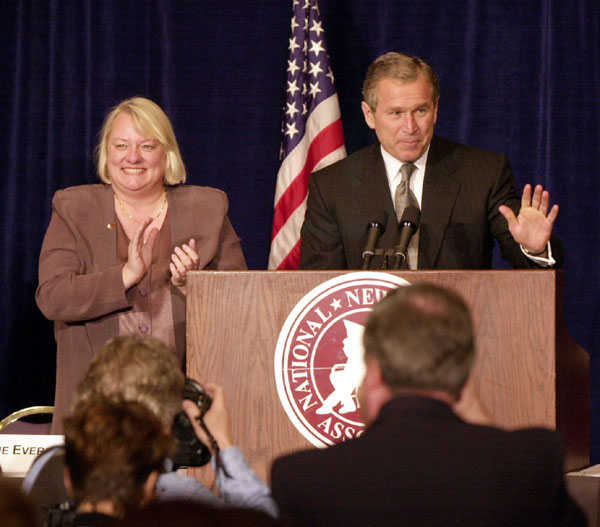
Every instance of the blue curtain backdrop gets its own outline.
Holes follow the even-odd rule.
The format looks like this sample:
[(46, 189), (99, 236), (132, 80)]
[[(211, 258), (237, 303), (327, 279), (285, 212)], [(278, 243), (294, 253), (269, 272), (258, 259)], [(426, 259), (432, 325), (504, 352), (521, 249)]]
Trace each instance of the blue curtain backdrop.
[[(50, 214), (51, 197), (56, 189), (96, 181), (92, 159), (96, 136), (106, 110), (126, 96), (145, 95), (160, 103), (172, 119), (189, 175), (189, 183), (220, 187), (230, 195), (232, 221), (241, 238), (250, 269), (266, 269), (284, 97), (291, 0), (222, 1), (146, 0), (2, 0), (0, 7), (0, 137), (2, 266), (0, 374), (0, 417), (24, 405), (53, 403), (55, 351), (51, 323), (44, 320), (34, 303), (39, 249)], [(528, 182), (544, 184), (561, 208), (555, 229), (566, 246), (565, 309), (570, 333), (590, 352), (592, 384), (592, 459), (600, 462), (600, 341), (598, 337), (600, 249), (598, 167), (600, 163), (600, 2), (591, 0), (319, 0), (340, 100), (347, 148), (351, 152), (373, 141), (360, 112), (360, 85), (367, 66), (377, 55), (393, 49), (420, 55), (438, 71), (442, 88), (437, 133), (509, 155), (520, 186)]]

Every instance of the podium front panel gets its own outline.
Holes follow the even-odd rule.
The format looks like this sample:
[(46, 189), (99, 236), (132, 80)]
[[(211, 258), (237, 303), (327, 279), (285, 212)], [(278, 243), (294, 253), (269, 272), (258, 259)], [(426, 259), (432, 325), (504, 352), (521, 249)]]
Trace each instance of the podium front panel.
[[(215, 382), (224, 386), (232, 423), (232, 439), (240, 447), (259, 476), (267, 480), (272, 459), (283, 453), (313, 446), (293, 425), (279, 400), (274, 373), (274, 355), (280, 331), (290, 312), (308, 292), (328, 280), (351, 272), (321, 271), (196, 271), (188, 274), (187, 297), (187, 375), (201, 382)], [(561, 421), (557, 416), (557, 407), (569, 412), (569, 401), (557, 403), (557, 366), (570, 360), (559, 360), (561, 353), (572, 353), (567, 350), (557, 352), (556, 345), (558, 334), (556, 304), (556, 271), (523, 271), (414, 271), (392, 272), (411, 283), (426, 281), (453, 289), (462, 295), (470, 306), (475, 324), (477, 355), (475, 370), (476, 384), (483, 402), (499, 426), (510, 428), (533, 426), (556, 428)], [(582, 468), (588, 455), (585, 426), (581, 425), (571, 449), (569, 468)], [(580, 369), (570, 372), (566, 390), (584, 390), (586, 365), (580, 351)], [(560, 396), (570, 398), (571, 394), (558, 391)], [(584, 393), (577, 404), (586, 404)], [(564, 421), (566, 426), (578, 426)]]

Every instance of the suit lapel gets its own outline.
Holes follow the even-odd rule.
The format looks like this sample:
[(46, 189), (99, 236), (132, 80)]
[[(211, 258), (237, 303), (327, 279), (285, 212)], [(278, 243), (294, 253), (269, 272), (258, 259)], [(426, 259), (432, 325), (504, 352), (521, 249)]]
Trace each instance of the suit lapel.
[(114, 208), (114, 199), (111, 185), (102, 185), (98, 194), (98, 204), (99, 212), (101, 216), (100, 221), (95, 227), (96, 232), (92, 235), (91, 239), (96, 240), (103, 249), (98, 259), (98, 269), (105, 269), (115, 265), (117, 261), (117, 245), (116, 241), (117, 231), (116, 224), (117, 220)]
[(460, 188), (460, 183), (451, 175), (458, 169), (458, 165), (450, 155), (450, 151), (442, 141), (434, 136), (428, 156), (425, 177), (423, 186), (421, 222), (419, 244), (419, 256), (418, 267), (422, 269), (430, 269), (434, 268), (441, 246)]
[(392, 248), (397, 242), (399, 231), (394, 206), (389, 189), (389, 185), (379, 142), (372, 146), (371, 150), (364, 160), (362, 168), (356, 178), (357, 182), (355, 194), (359, 207), (359, 214), (365, 218), (365, 229), (369, 222), (374, 220), (383, 213), (387, 213), (386, 229), (379, 243), (379, 247)]
[[(114, 208), (114, 199), (111, 185), (98, 185), (96, 211), (100, 218), (89, 223), (89, 236), (85, 236), (87, 240), (93, 240), (101, 250), (96, 251), (95, 269), (99, 271), (117, 265), (117, 220)], [(95, 354), (108, 338), (118, 334), (119, 330), (118, 317), (112, 316), (110, 317), (87, 321), (85, 326), (89, 341)]]
[[(185, 214), (188, 210), (185, 195), (185, 187), (181, 185), (176, 186), (165, 186), (169, 208), (170, 237), (171, 249), (173, 250), (175, 246), (180, 246), (184, 243), (188, 243), (191, 233), (196, 232), (195, 228), (190, 228), (191, 225), (195, 226), (197, 214)], [(185, 324), (185, 298), (181, 292), (175, 286), (171, 285), (172, 316), (176, 328), (175, 333), (175, 345), (177, 352), (177, 356), (185, 359), (186, 355)], [(183, 328), (178, 327), (183, 324)]]
[(183, 210), (187, 210), (184, 191), (186, 187), (180, 186), (166, 186), (167, 197), (169, 205), (170, 217), (170, 225), (171, 247), (187, 243), (189, 239), (190, 232), (195, 232), (195, 229), (190, 227), (196, 220), (196, 215), (191, 215), (184, 221), (178, 221), (179, 217), (176, 212)]

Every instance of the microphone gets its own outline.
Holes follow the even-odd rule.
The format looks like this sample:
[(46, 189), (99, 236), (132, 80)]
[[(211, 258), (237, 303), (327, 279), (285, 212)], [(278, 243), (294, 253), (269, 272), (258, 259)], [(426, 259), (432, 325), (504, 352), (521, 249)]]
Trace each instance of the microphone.
[(378, 240), (385, 230), (385, 224), (387, 223), (388, 215), (386, 211), (380, 211), (377, 215), (375, 220), (369, 222), (367, 226), (367, 241), (362, 254), (363, 261), (362, 270), (368, 270), (375, 251)]
[(400, 231), (400, 240), (398, 245), (396, 246), (394, 254), (394, 269), (399, 269), (403, 263), (407, 258), (407, 251), (409, 243), (412, 237), (417, 230), (419, 225), (420, 211), (418, 207), (414, 205), (408, 205), (403, 212), (402, 216), (399, 223)]

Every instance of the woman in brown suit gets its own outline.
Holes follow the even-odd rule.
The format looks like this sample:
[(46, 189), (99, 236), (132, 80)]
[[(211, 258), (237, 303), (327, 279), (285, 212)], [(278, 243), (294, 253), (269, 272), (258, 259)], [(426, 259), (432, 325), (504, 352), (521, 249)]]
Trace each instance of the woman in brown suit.
[(137, 97), (121, 101), (106, 117), (96, 152), (98, 174), (103, 183), (78, 186), (56, 191), (52, 203), (52, 214), (42, 247), (39, 266), (39, 284), (36, 294), (37, 304), (44, 315), (55, 322), (55, 336), (57, 343), (57, 371), (53, 433), (61, 433), (62, 418), (67, 414), (73, 389), (83, 376), (92, 358), (108, 338), (123, 333), (153, 334), (166, 342), (183, 365), (185, 356), (185, 291), (187, 271), (199, 269), (245, 269), (246, 265), (238, 238), (227, 215), (228, 201), (225, 193), (214, 188), (184, 185), (186, 174), (171, 123), (160, 107), (148, 99)]

